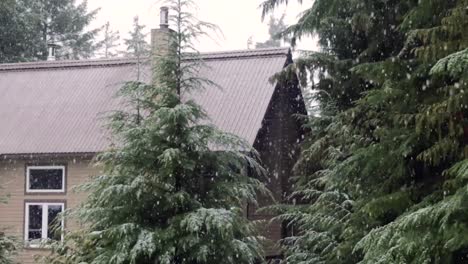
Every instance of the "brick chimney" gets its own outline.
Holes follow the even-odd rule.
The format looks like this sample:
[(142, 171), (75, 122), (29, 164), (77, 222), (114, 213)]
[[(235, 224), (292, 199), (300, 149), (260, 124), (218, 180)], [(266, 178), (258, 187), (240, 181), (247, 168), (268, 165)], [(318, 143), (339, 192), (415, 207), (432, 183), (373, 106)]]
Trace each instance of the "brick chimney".
[(151, 29), (151, 63), (153, 68), (152, 75), (152, 84), (156, 85), (160, 84), (161, 76), (158, 76), (158, 72), (155, 69), (161, 61), (161, 57), (167, 56), (169, 54), (170, 50), (171, 41), (173, 41), (173, 35), (174, 31), (169, 28), (169, 7), (161, 7), (160, 12), (160, 27), (157, 29)]
[(160, 27), (157, 29), (151, 29), (151, 46), (152, 50), (153, 58), (155, 58), (166, 55), (169, 52), (171, 35), (172, 30), (169, 27), (169, 7), (160, 7)]

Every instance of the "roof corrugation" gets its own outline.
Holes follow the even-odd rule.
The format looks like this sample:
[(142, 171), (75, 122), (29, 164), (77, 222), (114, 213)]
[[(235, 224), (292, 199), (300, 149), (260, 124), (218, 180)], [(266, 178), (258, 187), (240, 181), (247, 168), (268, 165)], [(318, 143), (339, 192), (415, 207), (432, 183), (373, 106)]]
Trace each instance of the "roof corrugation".
[[(124, 82), (133, 79), (135, 59), (111, 59), (109, 60), (66, 61), (7, 64), (0, 65), (0, 154), (59, 153), (92, 153), (104, 150), (108, 144), (104, 127), (106, 112), (121, 108), (121, 101), (114, 95)], [(274, 90), (274, 85), (268, 82), (269, 78), (284, 67), (289, 49), (264, 49), (203, 54), (207, 67), (201, 70), (200, 75), (211, 80), (223, 88), (208, 87), (192, 96), (206, 110), (213, 124), (225, 131), (233, 133), (246, 139), (249, 143), (253, 145)], [(146, 71), (147, 78), (150, 73)]]

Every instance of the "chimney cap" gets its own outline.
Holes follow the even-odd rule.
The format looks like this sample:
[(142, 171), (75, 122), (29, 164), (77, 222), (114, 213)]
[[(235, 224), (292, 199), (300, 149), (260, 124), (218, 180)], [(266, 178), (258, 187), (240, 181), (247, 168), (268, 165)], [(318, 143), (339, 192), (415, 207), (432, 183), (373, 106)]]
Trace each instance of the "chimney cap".
[(160, 8), (160, 28), (168, 28), (169, 26), (169, 8), (166, 6), (164, 6)]
[(54, 42), (48, 42), (47, 45), (49, 47), (59, 48), (62, 46)]
[(53, 41), (49, 41), (47, 44), (48, 48), (48, 55), (47, 60), (50, 61), (54, 61), (56, 58), (56, 49), (60, 48), (61, 46)]

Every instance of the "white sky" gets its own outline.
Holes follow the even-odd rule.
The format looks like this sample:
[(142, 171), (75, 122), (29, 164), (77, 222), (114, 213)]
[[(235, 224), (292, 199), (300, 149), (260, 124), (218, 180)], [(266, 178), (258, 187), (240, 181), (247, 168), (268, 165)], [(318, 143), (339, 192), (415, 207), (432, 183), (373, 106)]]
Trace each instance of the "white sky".
[[(196, 16), (201, 20), (213, 23), (219, 26), (224, 35), (212, 40), (208, 38), (200, 40), (200, 44), (198, 48), (201, 51), (218, 51), (227, 50), (246, 49), (249, 37), (253, 36), (254, 43), (263, 41), (268, 39), (268, 19), (264, 22), (261, 21), (261, 10), (259, 6), (262, 0), (198, 0), (199, 9)], [(157, 0), (88, 0), (89, 5), (89, 9), (101, 8), (96, 20), (93, 22), (96, 27), (104, 24), (109, 21), (113, 30), (118, 30), (122, 39), (127, 37), (127, 33), (131, 30), (134, 16), (138, 15), (140, 18), (140, 23), (146, 26), (147, 33), (152, 28), (159, 28), (159, 9), (161, 5)], [(292, 0), (288, 6), (280, 8), (275, 14), (278, 18), (285, 10), (287, 14), (285, 19), (288, 25), (295, 22), (298, 14), (306, 8), (311, 6), (312, 0), (305, 0), (302, 6), (297, 3), (297, 1)], [(312, 40), (306, 40), (298, 45), (298, 49), (315, 50), (316, 46)]]

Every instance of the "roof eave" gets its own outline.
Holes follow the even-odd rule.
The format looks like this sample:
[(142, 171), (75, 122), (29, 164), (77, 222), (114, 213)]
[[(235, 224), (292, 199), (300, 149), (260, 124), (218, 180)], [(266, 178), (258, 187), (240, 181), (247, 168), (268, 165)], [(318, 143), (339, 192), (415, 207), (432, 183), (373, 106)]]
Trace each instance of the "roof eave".
[(92, 159), (99, 153), (95, 152), (64, 152), (62, 153), (58, 152), (56, 153), (16, 153), (0, 154), (0, 160), (20, 160), (43, 159), (70, 159), (75, 158), (88, 159)]

